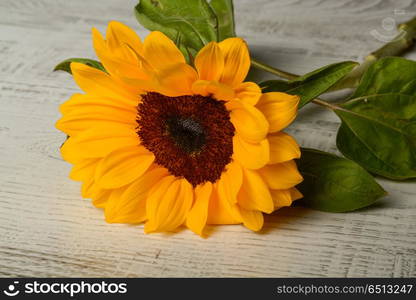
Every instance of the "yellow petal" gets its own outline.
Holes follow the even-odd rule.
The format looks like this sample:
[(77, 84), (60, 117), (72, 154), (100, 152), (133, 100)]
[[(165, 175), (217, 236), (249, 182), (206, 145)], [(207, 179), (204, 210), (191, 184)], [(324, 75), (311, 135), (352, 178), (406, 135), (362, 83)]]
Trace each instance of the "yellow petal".
[(288, 161), (296, 158), (300, 158), (301, 153), (299, 146), (293, 137), (283, 132), (278, 132), (268, 136), (270, 147), (270, 160), (269, 164), (273, 164)]
[(96, 193), (93, 197), (92, 203), (95, 207), (100, 208), (105, 208), (107, 202), (113, 190), (105, 190), (101, 189), (100, 191)]
[(187, 215), (193, 203), (193, 189), (191, 185), (187, 180), (172, 178), (174, 176), (168, 176), (163, 179), (156, 185), (152, 189), (149, 194), (146, 207), (148, 220), (145, 226), (145, 233), (160, 231), (172, 231), (184, 223)]
[[(145, 224), (149, 228), (156, 228), (159, 224), (157, 223), (161, 222), (158, 217), (159, 211), (159, 207), (165, 196), (176, 197), (177, 192), (178, 188), (178, 184), (172, 185), (175, 181), (175, 176), (167, 176), (155, 183), (155, 184), (148, 193), (148, 197), (146, 203), (146, 209), (148, 222)], [(170, 193), (168, 196), (168, 192)]]
[(229, 202), (222, 197), (220, 198), (218, 194), (217, 186), (218, 185), (214, 184), (211, 198), (209, 202), (207, 224), (237, 224), (242, 222), (241, 216), (237, 206), (235, 204), (231, 206)]
[(203, 230), (207, 222), (209, 201), (211, 197), (212, 189), (212, 185), (210, 182), (204, 183), (206, 184), (198, 185), (195, 189), (195, 200), (193, 205), (187, 216), (186, 220), (186, 224), (189, 229), (198, 234), (202, 236)]
[(188, 95), (192, 94), (192, 84), (196, 81), (198, 76), (195, 70), (190, 66), (185, 63), (179, 63), (160, 70), (157, 74), (158, 87), (157, 88), (159, 93), (166, 95), (166, 96), (175, 97), (183, 95)]
[(104, 157), (111, 152), (117, 149), (128, 146), (137, 145), (140, 143), (139, 139), (135, 131), (128, 127), (114, 124), (112, 127), (100, 126), (95, 126), (95, 127), (85, 131), (74, 137), (70, 137), (63, 145), (61, 148), (61, 154), (64, 159), (69, 162), (74, 163), (86, 158), (97, 158)]
[[(123, 83), (131, 89), (139, 91), (143, 88), (143, 82), (136, 84), (141, 81), (133, 81), (134, 80), (139, 80), (143, 81), (151, 79), (152, 72), (147, 68), (143, 58), (137, 54), (133, 52), (134, 51), (125, 44), (122, 48), (126, 48), (125, 52), (132, 52), (132, 56), (136, 56), (136, 60), (133, 65), (130, 61), (129, 63), (109, 54), (106, 55), (102, 54), (99, 58), (103, 65), (105, 69), (113, 78), (119, 84)], [(131, 80), (131, 81), (125, 80), (125, 78)]]
[(108, 198), (104, 207), (105, 218), (106, 222), (111, 223), (116, 223), (112, 221), (116, 212), (115, 210), (114, 212), (114, 207), (117, 203), (121, 201), (121, 197), (122, 195), (125, 191), (127, 187), (120, 187), (122, 188), (113, 189), (112, 188), (111, 193)]
[[(108, 98), (101, 96), (96, 96), (75, 94), (67, 101), (60, 106), (60, 110), (64, 117), (69, 116), (73, 117), (77, 116), (81, 116), (89, 114), (97, 118), (100, 116), (108, 120), (117, 120), (121, 122), (125, 119), (130, 119), (137, 115), (137, 106), (129, 106), (117, 100)], [(127, 121), (123, 122), (126, 123)]]
[(95, 181), (95, 180), (93, 176), (85, 180), (81, 187), (81, 194), (83, 198), (85, 198), (98, 199), (105, 191), (109, 191), (110, 190), (103, 189), (98, 186)]
[(222, 173), (217, 185), (219, 194), (231, 204), (235, 204), (237, 201), (237, 195), (241, 187), (243, 178), (242, 177), (243, 173), (242, 172), (242, 168), (236, 163), (231, 163), (226, 166), (226, 170)]
[[(153, 71), (153, 69), (143, 57), (143, 46), (138, 36), (128, 27), (118, 22), (110, 22), (107, 32), (107, 41), (105, 41), (97, 29), (93, 29), (93, 42), (96, 53), (106, 70), (108, 72), (113, 76), (123, 80), (124, 82), (133, 87), (139, 88), (143, 88), (143, 83), (139, 84), (137, 80), (149, 80)], [(129, 78), (130, 82), (125, 80)], [(131, 84), (133, 79), (134, 84)]]
[(244, 167), (250, 169), (257, 169), (261, 168), (266, 165), (269, 161), (269, 144), (267, 138), (257, 143), (253, 143), (247, 142), (238, 135), (233, 136), (233, 148), (234, 152), (233, 157)]
[(291, 188), (300, 183), (303, 179), (297, 168), (296, 164), (293, 160), (285, 162), (266, 166), (258, 170), (258, 171), (271, 189), (287, 189)]
[(290, 189), (285, 189), (281, 190), (270, 190), (271, 195), (276, 209), (282, 207), (290, 206), (292, 203), (292, 199), (290, 191)]
[(271, 92), (263, 94), (257, 104), (257, 108), (262, 112), (268, 121), (270, 125), (269, 132), (274, 132), (279, 131), (286, 127), (295, 119), (299, 102), (300, 97), (278, 92)]
[(252, 142), (258, 142), (262, 140), (266, 137), (268, 130), (269, 125), (266, 119), (262, 113), (257, 109), (251, 105), (243, 103), (240, 101), (231, 101), (226, 103), (227, 109), (231, 111), (230, 115), (231, 121), (235, 128), (237, 133), (247, 141)]
[(111, 21), (107, 27), (106, 38), (108, 48), (110, 52), (114, 55), (125, 58), (127, 62), (135, 63), (136, 61), (134, 56), (128, 51), (126, 51), (124, 46), (127, 45), (136, 51), (136, 52), (141, 53), (143, 48), (143, 45), (141, 41), (139, 36), (130, 28), (122, 23), (115, 21)]
[(194, 63), (199, 75), (199, 78), (203, 80), (215, 81), (219, 80), (223, 72), (224, 66), (224, 57), (221, 51), (216, 42), (210, 42), (200, 50), (195, 59), (195, 63)]
[(163, 69), (171, 65), (176, 64), (185, 63), (185, 59), (183, 55), (173, 42), (167, 36), (162, 33), (158, 31), (152, 31), (146, 38), (144, 42), (143, 55), (147, 62), (152, 65), (153, 68), (158, 69)]
[(240, 210), (244, 226), (251, 230), (255, 231), (259, 231), (263, 226), (264, 220), (263, 215), (261, 212), (252, 210), (246, 210), (242, 208), (240, 208)]
[(106, 56), (111, 54), (108, 48), (107, 49), (107, 44), (104, 37), (102, 35), (96, 28), (92, 28), (92, 34), (93, 46), (97, 56), (100, 60), (101, 62), (101, 56)]
[(108, 103), (103, 97), (98, 97), (100, 99), (89, 97), (93, 99), (84, 101), (83, 100), (73, 101), (67, 101), (68, 103), (63, 108), (70, 106), (69, 110), (66, 111), (65, 116), (73, 116), (90, 114), (92, 116), (97, 118), (100, 116), (104, 117), (108, 120), (117, 120), (121, 122), (125, 119), (130, 119), (136, 116), (138, 110), (133, 110), (126, 106), (120, 106)]
[(240, 215), (236, 204), (237, 202), (237, 196), (242, 184), (242, 170), (240, 166), (236, 163), (230, 163), (227, 167), (226, 171), (222, 173), (221, 177), (216, 184), (216, 188), (219, 200), (221, 204), (233, 218), (235, 220), (242, 220)]
[(130, 127), (133, 131), (137, 126), (136, 117), (137, 119), (137, 113), (130, 111), (104, 105), (84, 106), (79, 105), (77, 110), (72, 110), (64, 115), (56, 124), (56, 128), (66, 133), (70, 136), (73, 136), (98, 125), (111, 127), (114, 123), (119, 124), (123, 124)]
[[(148, 92), (156, 92), (163, 93), (163, 89), (159, 87), (160, 85), (158, 81), (158, 79), (156, 75), (156, 72), (151, 72), (149, 78), (144, 80), (144, 79), (128, 77), (120, 76), (120, 80), (124, 83), (129, 86), (133, 86), (142, 91), (137, 92), (135, 96), (139, 95), (144, 94)], [(137, 107), (137, 102), (136, 105)]]
[(95, 185), (94, 177), (93, 177), (86, 179), (83, 183), (81, 187), (81, 194), (83, 198), (92, 198), (95, 193), (95, 192), (97, 189)]
[(107, 108), (116, 109), (120, 111), (124, 111), (132, 113), (137, 113), (137, 104), (133, 105), (129, 103), (124, 102), (123, 99), (115, 99), (107, 97), (101, 96), (97, 96), (85, 94), (73, 94), (69, 100), (60, 105), (60, 112), (64, 115), (70, 113), (74, 113), (84, 109), (92, 110), (98, 106), (102, 106)]
[(95, 173), (95, 180), (100, 187), (109, 189), (116, 188), (127, 185), (139, 177), (146, 172), (153, 162), (155, 158), (154, 155), (142, 146), (138, 146), (137, 145), (118, 149), (107, 155), (99, 164)]
[[(111, 29), (111, 24), (116, 22), (111, 22), (108, 28), (108, 36), (106, 42), (97, 29), (93, 28), (92, 32), (94, 49), (100, 61), (108, 72), (112, 75), (120, 77), (121, 76), (136, 78), (142, 78), (147, 77), (143, 69), (139, 68), (140, 64), (134, 52), (137, 51), (141, 51), (141, 43), (139, 37), (136, 35), (134, 40), (125, 40), (129, 38), (120, 33), (116, 34), (117, 28)], [(112, 27), (118, 27), (117, 25)]]
[(74, 116), (66, 116), (60, 119), (56, 124), (56, 128), (60, 130), (70, 136), (73, 137), (82, 133), (91, 128), (98, 126), (102, 126), (109, 127), (119, 125), (124, 125), (128, 127), (133, 130), (138, 126), (131, 122), (129, 123), (121, 122), (117, 120), (107, 120), (103, 118), (96, 117), (97, 119), (88, 115), (80, 115)]
[(80, 181), (84, 181), (92, 177), (94, 177), (94, 173), (97, 165), (99, 163), (100, 159), (85, 159), (74, 165), (70, 173), (69, 177), (73, 180)]
[(141, 198), (145, 197), (146, 198), (148, 194), (152, 187), (165, 177), (169, 175), (168, 170), (159, 166), (154, 164), (153, 167), (146, 172), (140, 177), (129, 185), (122, 197), (126, 202), (133, 201), (137, 201), (137, 198)]
[(111, 98), (119, 99), (123, 99), (127, 101), (132, 105), (137, 105), (139, 99), (137, 95), (134, 91), (130, 90), (118, 83), (106, 73), (97, 69), (90, 67), (81, 63), (72, 62), (70, 66), (75, 81), (81, 89), (87, 93), (92, 95), (103, 96), (107, 96)]
[(192, 92), (199, 95), (206, 96), (210, 97), (211, 96), (218, 100), (222, 100), (227, 101), (232, 100), (234, 97), (234, 93), (233, 89), (226, 85), (217, 82), (204, 80), (198, 80), (193, 83), (192, 88)]
[(224, 69), (220, 81), (233, 87), (237, 86), (239, 84), (244, 80), (247, 75), (248, 71), (250, 67), (250, 59), (248, 49), (246, 43), (242, 39), (238, 38), (229, 38), (217, 44), (224, 56)]
[(293, 201), (303, 198), (303, 194), (296, 188), (291, 188), (290, 191), (291, 196), (292, 200)]
[(274, 209), (274, 204), (268, 186), (257, 172), (252, 170), (244, 169), (243, 174), (243, 183), (240, 190), (238, 194), (238, 202), (239, 206), (247, 210), (257, 210), (262, 211), (266, 213), (271, 213)]
[(146, 201), (149, 190), (160, 180), (169, 174), (165, 168), (157, 168), (147, 172), (129, 185), (118, 198), (114, 197), (110, 198), (105, 208), (106, 221), (110, 223), (140, 223), (146, 220)]
[(279, 190), (270, 190), (273, 200), (276, 209), (283, 207), (290, 206), (293, 202), (294, 201), (299, 199), (303, 197), (303, 196), (299, 191), (297, 188), (289, 188), (291, 189)]
[(252, 82), (243, 82), (235, 87), (235, 89), (236, 97), (244, 103), (252, 105), (256, 105), (260, 98), (262, 94), (262, 92), (260, 88), (256, 83)]
[(107, 65), (107, 60), (123, 65), (132, 67), (137, 65), (137, 59), (132, 51), (141, 53), (143, 46), (140, 39), (134, 31), (120, 22), (113, 21), (107, 26), (106, 41), (97, 29), (93, 28), (92, 33), (93, 44), (97, 55), (106, 68), (109, 72), (115, 64)]

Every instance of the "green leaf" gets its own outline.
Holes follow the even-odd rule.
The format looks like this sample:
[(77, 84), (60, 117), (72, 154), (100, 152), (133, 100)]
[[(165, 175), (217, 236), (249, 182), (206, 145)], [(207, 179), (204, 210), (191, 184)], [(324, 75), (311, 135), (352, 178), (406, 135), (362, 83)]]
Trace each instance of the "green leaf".
[(298, 163), (299, 170), (305, 179), (298, 187), (305, 197), (298, 202), (314, 209), (330, 212), (344, 212), (351, 211), (366, 207), (372, 204), (378, 199), (386, 194), (383, 188), (376, 182), (372, 176), (356, 163), (350, 160), (328, 153), (312, 149), (303, 148), (301, 157)]
[(89, 66), (100, 70), (106, 72), (105, 68), (103, 66), (100, 62), (97, 61), (92, 59), (78, 58), (71, 58), (63, 61), (56, 66), (55, 65), (54, 71), (58, 71), (59, 70), (68, 72), (68, 73), (72, 74), (70, 67), (71, 62), (75, 62), (82, 63)]
[(217, 33), (218, 23), (217, 18), (213, 9), (205, 0), (142, 0), (135, 6), (135, 15), (140, 24), (146, 28), (154, 31), (158, 30), (164, 33), (174, 41), (180, 41), (179, 47), (187, 58), (189, 53), (194, 54), (206, 44), (212, 41), (217, 41), (218, 37), (218, 31)]
[(351, 97), (353, 99), (359, 97), (377, 94), (398, 93), (410, 95), (415, 95), (416, 89), (416, 62), (404, 58), (396, 57), (388, 57), (379, 60), (371, 65), (362, 77), (359, 85), (354, 93)]
[(340, 109), (336, 109), (335, 113), (341, 118), (342, 123), (337, 136), (337, 145), (340, 151), (347, 157), (355, 161), (371, 172), (392, 179), (401, 180), (411, 178), (416, 178), (416, 97), (397, 93), (372, 95), (355, 99), (342, 104)]
[(210, 4), (214, 11), (216, 15), (218, 22), (218, 41), (221, 41), (227, 38), (235, 37), (235, 25), (234, 21), (233, 2), (232, 0), (211, 0)]
[(264, 81), (259, 84), (262, 89), (262, 93), (269, 92), (287, 92), (291, 90), (296, 88), (297, 84), (298, 83), (292, 83), (291, 81), (279, 80), (267, 80), (269, 81)]
[(259, 84), (263, 88), (263, 92), (274, 92), (272, 91), (284, 92), (295, 95), (299, 95), (301, 98), (299, 109), (309, 102), (325, 92), (348, 74), (358, 63), (350, 61), (346, 61), (329, 65), (306, 74), (291, 81), (288, 81), (286, 85), (283, 84), (281, 80), (274, 80), (266, 81)]
[(371, 172), (391, 179), (400, 180), (411, 178), (416, 178), (416, 62), (402, 58), (393, 57), (382, 59), (372, 64), (363, 76), (357, 89), (353, 95), (353, 99), (341, 105), (340, 109), (334, 110), (342, 121), (337, 137), (337, 145), (340, 151), (347, 157), (355, 161)]

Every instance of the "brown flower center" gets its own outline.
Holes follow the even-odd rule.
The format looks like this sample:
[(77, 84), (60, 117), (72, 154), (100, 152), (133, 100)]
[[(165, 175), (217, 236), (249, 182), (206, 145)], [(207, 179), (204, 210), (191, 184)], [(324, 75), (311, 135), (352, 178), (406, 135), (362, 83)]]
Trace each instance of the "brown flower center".
[(230, 120), (230, 116), (223, 102), (212, 98), (197, 95), (189, 96), (169, 97), (156, 93), (148, 93), (142, 96), (142, 100), (138, 107), (138, 134), (144, 147), (154, 154), (156, 163), (168, 169), (173, 176), (186, 178), (193, 186), (209, 181), (213, 183), (219, 179), (227, 164), (231, 162), (233, 147), (232, 139), (235, 131), (234, 127)]

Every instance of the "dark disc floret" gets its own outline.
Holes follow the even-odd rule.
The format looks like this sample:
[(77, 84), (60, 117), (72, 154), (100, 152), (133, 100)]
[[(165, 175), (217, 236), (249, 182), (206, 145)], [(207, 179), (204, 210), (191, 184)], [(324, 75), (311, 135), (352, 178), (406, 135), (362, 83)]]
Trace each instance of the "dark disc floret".
[(219, 179), (227, 164), (231, 162), (231, 157), (233, 153), (233, 146), (232, 139), (236, 130), (230, 120), (230, 115), (225, 106), (225, 102), (208, 97), (197, 95), (170, 97), (155, 92), (142, 95), (142, 100), (138, 107), (138, 115), (137, 119), (138, 125), (137, 132), (141, 140), (142, 145), (154, 154), (156, 163), (168, 169), (173, 176), (186, 178), (193, 186), (209, 181), (213, 183)]

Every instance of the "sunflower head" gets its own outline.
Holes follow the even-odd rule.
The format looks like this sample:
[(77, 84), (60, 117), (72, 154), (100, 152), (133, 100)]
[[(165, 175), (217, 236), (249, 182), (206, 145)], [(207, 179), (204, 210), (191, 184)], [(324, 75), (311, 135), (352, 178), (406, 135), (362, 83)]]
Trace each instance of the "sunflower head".
[(56, 127), (70, 136), (61, 149), (63, 158), (74, 165), (70, 175), (72, 179), (82, 181), (82, 196), (93, 200), (94, 205), (104, 209), (106, 221), (113, 223), (145, 223), (145, 232), (171, 231), (183, 225), (201, 235), (206, 224), (243, 224), (254, 231), (260, 230), (263, 224), (263, 213), (270, 213), (283, 206), (288, 206), (303, 195), (294, 187), (303, 180), (293, 160), (300, 157), (299, 146), (291, 136), (281, 131), (295, 119), (299, 97), (282, 93), (262, 93), (258, 85), (252, 82), (244, 82), (250, 66), (249, 51), (241, 38), (230, 38), (218, 43), (212, 41), (199, 51), (192, 66), (187, 64), (183, 55), (171, 40), (160, 32), (151, 32), (143, 42), (129, 27), (117, 22), (110, 22), (105, 38), (93, 28), (93, 42), (96, 53), (107, 73), (79, 63), (71, 63), (71, 70), (75, 80), (84, 93), (74, 95), (61, 106), (62, 117), (57, 123)]

